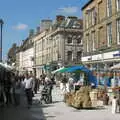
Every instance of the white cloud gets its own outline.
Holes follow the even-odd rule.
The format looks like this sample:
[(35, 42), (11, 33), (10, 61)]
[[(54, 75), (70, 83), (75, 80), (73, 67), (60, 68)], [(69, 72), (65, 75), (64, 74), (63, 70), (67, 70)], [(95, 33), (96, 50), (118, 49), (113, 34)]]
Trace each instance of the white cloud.
[(28, 26), (27, 24), (19, 23), (17, 25), (13, 26), (13, 29), (18, 30), (25, 30), (29, 27)]
[(60, 8), (57, 10), (61, 13), (68, 14), (73, 14), (78, 12), (79, 8), (75, 6), (70, 6), (72, 7), (66, 7)]

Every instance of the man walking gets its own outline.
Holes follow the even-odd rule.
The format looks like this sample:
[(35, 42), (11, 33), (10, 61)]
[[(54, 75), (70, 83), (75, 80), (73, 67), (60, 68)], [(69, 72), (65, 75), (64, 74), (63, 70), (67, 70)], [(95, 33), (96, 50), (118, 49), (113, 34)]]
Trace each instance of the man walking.
[(28, 107), (29, 109), (32, 104), (32, 93), (33, 87), (34, 85), (33, 80), (27, 73), (26, 76), (24, 80), (25, 90), (27, 99)]

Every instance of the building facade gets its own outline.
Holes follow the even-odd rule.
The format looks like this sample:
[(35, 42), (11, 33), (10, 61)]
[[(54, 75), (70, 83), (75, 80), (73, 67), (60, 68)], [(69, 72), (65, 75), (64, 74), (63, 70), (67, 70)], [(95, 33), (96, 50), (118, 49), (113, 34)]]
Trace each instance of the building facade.
[(107, 70), (112, 66), (120, 62), (120, 0), (90, 0), (89, 2), (84, 5), (82, 9), (83, 13), (83, 26), (84, 36), (83, 40), (84, 40), (83, 44), (84, 50), (82, 59), (83, 63), (89, 65), (90, 68), (91, 66), (91, 69), (102, 70)]
[(50, 29), (34, 36), (34, 47), (35, 53), (34, 51), (35, 61), (36, 74), (39, 78), (39, 75), (47, 69), (48, 70), (52, 71), (60, 67), (67, 65), (78, 64), (81, 62), (82, 48), (82, 21), (75, 17), (70, 17), (66, 18), (63, 16), (57, 16), (55, 23), (50, 28)]
[(31, 38), (26, 38), (28, 39), (24, 40), (21, 46), (19, 46), (19, 48), (16, 54), (16, 69), (18, 70), (20, 74), (23, 74), (27, 72), (30, 73), (32, 72), (33, 74), (34, 70), (33, 68), (34, 62), (33, 58), (34, 60), (34, 55), (33, 42)]

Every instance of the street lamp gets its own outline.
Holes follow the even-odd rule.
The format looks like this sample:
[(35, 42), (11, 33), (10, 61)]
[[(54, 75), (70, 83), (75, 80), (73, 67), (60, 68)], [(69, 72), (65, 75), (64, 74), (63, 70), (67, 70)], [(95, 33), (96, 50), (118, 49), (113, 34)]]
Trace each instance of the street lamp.
[(2, 62), (2, 31), (3, 25), (4, 23), (2, 19), (0, 19), (0, 32), (1, 36), (0, 39), (0, 62)]

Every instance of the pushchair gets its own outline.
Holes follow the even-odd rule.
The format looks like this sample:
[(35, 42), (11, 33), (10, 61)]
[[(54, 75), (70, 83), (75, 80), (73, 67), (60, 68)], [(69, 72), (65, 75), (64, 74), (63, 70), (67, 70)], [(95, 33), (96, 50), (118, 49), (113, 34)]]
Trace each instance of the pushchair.
[(50, 99), (51, 98), (50, 93), (50, 88), (46, 86), (44, 86), (41, 92), (40, 104), (41, 103), (42, 105), (44, 101), (45, 104), (49, 104), (51, 102)]

